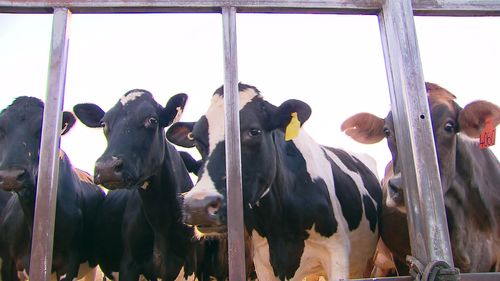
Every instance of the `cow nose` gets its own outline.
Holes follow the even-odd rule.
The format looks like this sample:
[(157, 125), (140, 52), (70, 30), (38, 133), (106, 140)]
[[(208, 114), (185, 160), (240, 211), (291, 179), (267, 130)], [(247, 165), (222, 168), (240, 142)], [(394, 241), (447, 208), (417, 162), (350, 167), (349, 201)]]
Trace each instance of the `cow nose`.
[(388, 181), (389, 193), (389, 195), (393, 196), (394, 195), (398, 195), (402, 193), (402, 180), (400, 176), (396, 176), (392, 178)]
[(111, 159), (105, 160), (101, 160), (96, 162), (95, 167), (94, 180), (96, 184), (104, 184), (108, 183), (121, 182), (123, 179), (123, 173), (122, 175), (123, 167), (123, 160), (116, 157), (112, 157)]
[(13, 191), (21, 189), (26, 178), (26, 174), (27, 174), (26, 170), (22, 169), (10, 169), (6, 170), (0, 170), (0, 188), (1, 188), (8, 191)]
[(221, 224), (219, 213), (219, 211), (222, 205), (222, 199), (223, 199), (221, 195), (211, 195), (205, 197), (201, 199), (191, 198), (185, 198), (183, 206), (184, 208), (184, 214), (183, 219), (186, 224), (190, 225), (194, 225), (213, 226)]

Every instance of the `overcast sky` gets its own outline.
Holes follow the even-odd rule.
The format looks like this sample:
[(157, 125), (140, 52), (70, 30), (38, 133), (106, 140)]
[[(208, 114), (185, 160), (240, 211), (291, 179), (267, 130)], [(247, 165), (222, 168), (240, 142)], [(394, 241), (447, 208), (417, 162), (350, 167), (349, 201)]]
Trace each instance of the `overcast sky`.
[[(237, 14), (237, 24), (239, 81), (258, 87), (266, 99), (277, 105), (290, 98), (300, 99), (312, 106), (313, 114), (304, 127), (319, 143), (369, 154), (378, 160), (379, 172), (391, 157), (385, 141), (375, 145), (360, 145), (346, 137), (340, 131), (341, 122), (355, 113), (366, 111), (385, 117), (390, 107), (390, 103), (377, 16)], [(107, 111), (128, 89), (141, 88), (151, 91), (159, 103), (165, 104), (170, 96), (183, 91), (190, 95), (182, 121), (195, 121), (205, 112), (212, 94), (223, 82), (222, 22), (220, 14), (182, 14), (84, 15), (76, 14), (71, 17), (71, 36), (64, 108), (69, 111), (78, 102), (95, 102)], [(462, 106), (476, 99), (485, 99), (500, 105), (500, 18), (485, 17), (467, 18), (417, 17), (416, 23), (425, 80), (440, 84), (458, 97), (457, 102)], [(52, 15), (20, 15), (0, 14), (0, 108), (5, 108), (15, 97), (23, 95), (45, 98)], [(62, 138), (62, 146), (76, 166), (92, 173), (94, 162), (104, 150), (105, 142), (101, 130), (87, 128), (78, 122), (73, 130)], [(493, 149), (498, 158), (500, 151), (498, 143)]]

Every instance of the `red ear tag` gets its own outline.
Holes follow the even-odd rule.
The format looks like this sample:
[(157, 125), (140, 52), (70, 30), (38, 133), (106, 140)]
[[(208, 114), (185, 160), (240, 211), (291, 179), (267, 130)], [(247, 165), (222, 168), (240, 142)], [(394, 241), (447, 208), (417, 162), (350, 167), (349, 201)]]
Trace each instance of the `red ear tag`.
[(495, 143), (496, 133), (496, 129), (493, 125), (491, 118), (487, 118), (485, 122), (486, 123), (484, 128), (480, 135), (480, 148), (483, 149), (490, 147), (488, 146), (493, 146)]

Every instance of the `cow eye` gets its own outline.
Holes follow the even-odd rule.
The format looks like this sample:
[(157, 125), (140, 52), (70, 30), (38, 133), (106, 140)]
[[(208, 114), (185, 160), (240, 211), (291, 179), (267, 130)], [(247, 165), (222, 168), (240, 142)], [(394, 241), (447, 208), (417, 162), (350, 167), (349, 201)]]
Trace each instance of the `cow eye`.
[(251, 128), (248, 132), (249, 136), (254, 137), (255, 137), (261, 134), (262, 132), (262, 130), (260, 129), (255, 128)]
[(101, 120), (100, 124), (103, 129), (104, 133), (108, 133), (109, 131), (109, 127), (106, 122), (102, 121)]
[(384, 128), (383, 131), (384, 135), (386, 136), (384, 137), (389, 137), (391, 134), (390, 130), (388, 128)]
[(151, 117), (147, 119), (145, 124), (147, 128), (148, 127), (154, 127), (158, 124), (158, 120), (156, 118), (152, 117)]
[(445, 131), (449, 133), (454, 133), (455, 131), (455, 125), (452, 121), (448, 121), (448, 123), (447, 121), (444, 127)]

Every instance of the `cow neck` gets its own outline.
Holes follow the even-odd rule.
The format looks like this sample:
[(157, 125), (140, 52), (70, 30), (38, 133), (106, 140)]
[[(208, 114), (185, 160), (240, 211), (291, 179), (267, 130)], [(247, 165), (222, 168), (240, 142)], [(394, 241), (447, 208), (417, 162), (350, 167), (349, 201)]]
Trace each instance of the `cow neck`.
[[(264, 191), (265, 194), (258, 199), (259, 205), (253, 208), (254, 210), (252, 219), (255, 223), (258, 231), (263, 234), (273, 230), (286, 231), (288, 223), (296, 223), (285, 218), (290, 209), (297, 209), (296, 202), (292, 201), (293, 196), (289, 196), (289, 194), (294, 194), (295, 185), (292, 183), (297, 182), (297, 170), (305, 167), (285, 164), (288, 161), (294, 161), (294, 158), (301, 157), (301, 153), (292, 141), (285, 141), (283, 132), (279, 131), (274, 131), (272, 136), (275, 151), (276, 163), (277, 166), (273, 181), (269, 187), (269, 191)], [(269, 220), (269, 218), (284, 218), (276, 220)]]
[(139, 189), (139, 193), (143, 202), (144, 209), (148, 220), (155, 229), (167, 231), (174, 224), (182, 225), (181, 220), (181, 206), (178, 200), (178, 197), (181, 192), (181, 185), (184, 182), (178, 178), (182, 176), (180, 172), (178, 176), (176, 172), (179, 168), (175, 167), (180, 163), (172, 159), (174, 154), (166, 143), (164, 160), (160, 167), (148, 181), (148, 185), (146, 189), (142, 188)]
[[(17, 193), (23, 212), (25, 216), (30, 233), (32, 233), (33, 228), (35, 208), (36, 197), (36, 193), (38, 186), (37, 182), (34, 189), (25, 189)], [(56, 213), (58, 208), (60, 210), (59, 204), (62, 185), (62, 176), (72, 170), (70, 165), (66, 156), (62, 157), (64, 158), (59, 158), (59, 165), (58, 188), (56, 204)]]
[[(493, 211), (500, 209), (500, 194), (496, 192), (498, 185), (498, 181), (500, 178), (500, 166), (498, 161), (490, 149), (480, 149), (478, 143), (458, 136), (457, 140), (454, 179), (449, 191), (450, 195), (456, 196), (460, 196), (460, 200), (463, 200), (463, 203), (471, 207), (464, 207), (471, 210), (467, 215), (481, 228), (488, 228), (485, 223), (496, 225), (498, 222), (492, 222), (498, 214)], [(447, 203), (447, 208), (456, 209), (456, 206)]]
[[(459, 136), (457, 140), (455, 168), (453, 182), (445, 195), (445, 203), (447, 211), (448, 226), (450, 227), (450, 237), (455, 265), (465, 272), (488, 271), (493, 265), (474, 262), (479, 253), (486, 261), (493, 240), (497, 246), (500, 242), (500, 231), (498, 210), (500, 209), (500, 194), (496, 191), (500, 177), (500, 168), (497, 159), (489, 149), (480, 149), (478, 143)], [(465, 231), (463, 225), (467, 226)]]

